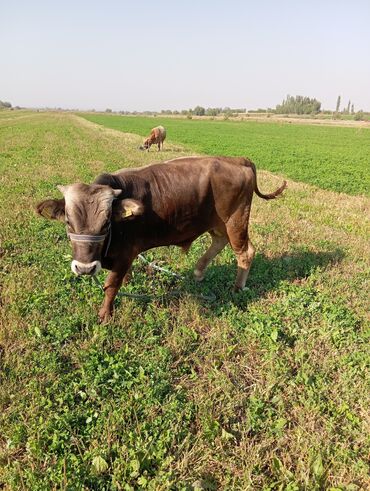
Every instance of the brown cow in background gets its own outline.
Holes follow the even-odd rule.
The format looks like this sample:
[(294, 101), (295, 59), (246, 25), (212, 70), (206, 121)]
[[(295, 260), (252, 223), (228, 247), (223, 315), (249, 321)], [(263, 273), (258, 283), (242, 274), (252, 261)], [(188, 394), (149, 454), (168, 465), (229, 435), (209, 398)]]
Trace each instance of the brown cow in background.
[(140, 148), (140, 149), (149, 151), (151, 145), (156, 144), (158, 144), (158, 151), (160, 151), (162, 144), (162, 149), (163, 147), (163, 143), (166, 137), (166, 131), (164, 127), (163, 126), (159, 126), (152, 129), (149, 137), (145, 139), (144, 143), (143, 144)]

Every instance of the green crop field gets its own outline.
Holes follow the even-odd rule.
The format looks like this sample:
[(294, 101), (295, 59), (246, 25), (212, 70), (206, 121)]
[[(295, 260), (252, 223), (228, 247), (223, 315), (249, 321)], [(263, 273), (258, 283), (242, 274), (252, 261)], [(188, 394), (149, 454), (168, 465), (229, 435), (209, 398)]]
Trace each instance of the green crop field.
[(90, 121), (124, 132), (136, 133), (142, 136), (148, 135), (152, 127), (161, 124), (167, 128), (169, 142), (182, 145), (193, 152), (212, 155), (249, 156), (258, 167), (292, 179), (315, 185), (322, 188), (353, 195), (370, 195), (370, 128), (353, 128), (313, 126), (302, 124), (272, 123), (266, 122), (193, 120), (156, 117), (140, 117), (94, 114), (87, 114), (83, 116)]
[[(4, 112), (0, 114), (0, 272), (1, 294), (0, 327), (0, 488), (7, 490), (219, 490), (352, 491), (369, 488), (369, 332), (368, 328), (369, 228), (369, 198), (365, 196), (369, 130), (269, 124), (167, 120), (169, 138), (163, 154), (136, 150), (154, 121), (150, 119), (92, 116), (87, 117), (132, 134), (113, 130), (68, 113)], [(245, 292), (231, 293), (237, 265), (229, 247), (210, 266), (203, 284), (193, 282), (192, 267), (209, 242), (207, 237), (198, 238), (186, 256), (174, 247), (147, 251), (146, 258), (182, 275), (180, 280), (136, 262), (128, 291), (154, 295), (147, 300), (117, 299), (113, 321), (104, 325), (97, 324), (97, 310), (103, 296), (89, 278), (75, 278), (70, 270), (71, 252), (63, 224), (38, 218), (33, 210), (37, 202), (48, 197), (61, 197), (55, 185), (80, 181), (91, 182), (99, 173), (196, 152), (248, 154), (258, 164), (259, 172), (259, 188), (266, 192), (277, 188), (282, 175), (291, 176), (284, 196), (269, 203), (254, 197), (250, 233), (257, 252)]]

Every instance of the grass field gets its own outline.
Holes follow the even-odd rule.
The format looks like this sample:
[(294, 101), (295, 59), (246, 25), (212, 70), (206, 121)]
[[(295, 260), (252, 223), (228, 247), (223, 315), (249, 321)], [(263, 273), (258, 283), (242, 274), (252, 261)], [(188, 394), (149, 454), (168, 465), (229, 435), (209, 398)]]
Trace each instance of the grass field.
[(258, 167), (292, 179), (316, 185), (321, 188), (356, 195), (362, 194), (370, 196), (370, 128), (323, 127), (283, 123), (194, 120), (156, 117), (140, 117), (94, 114), (87, 114), (83, 116), (90, 121), (118, 130), (143, 135), (149, 135), (150, 128), (162, 123), (167, 129), (169, 142), (182, 145), (193, 152), (215, 155), (248, 156), (256, 163)]
[[(254, 197), (250, 234), (257, 251), (245, 292), (231, 293), (236, 267), (233, 255), (227, 247), (210, 267), (203, 285), (194, 284), (191, 268), (208, 243), (206, 236), (196, 240), (187, 256), (174, 247), (147, 252), (147, 257), (184, 276), (180, 281), (163, 273), (149, 272), (142, 263), (135, 263), (130, 291), (155, 293), (159, 297), (145, 302), (120, 298), (111, 324), (98, 325), (97, 312), (102, 293), (87, 278), (75, 278), (70, 271), (70, 249), (63, 225), (36, 217), (33, 206), (43, 198), (60, 196), (54, 186), (79, 180), (88, 182), (101, 172), (201, 151), (199, 138), (191, 142), (199, 123), (183, 121), (182, 134), (195, 123), (184, 150), (171, 136), (163, 154), (138, 152), (142, 137), (105, 128), (70, 114), (56, 113), (0, 114), (1, 298), (0, 339), (0, 487), (7, 490), (282, 490), (366, 490), (369, 483), (369, 345), (367, 284), (369, 267), (368, 226), (369, 198), (346, 195), (291, 181), (283, 198), (269, 203)], [(293, 129), (303, 140), (305, 132), (318, 140), (316, 148), (309, 139), (311, 151), (326, 147), (319, 134), (309, 127), (297, 128), (263, 125), (253, 126), (254, 141), (247, 143), (247, 154), (267, 168), (278, 157), (292, 165), (280, 172), (287, 175), (302, 147), (293, 152), (288, 136)], [(357, 166), (364, 162), (365, 132), (329, 132), (341, 141), (338, 162), (355, 149)], [(275, 190), (281, 178), (260, 170), (259, 183), (261, 191)], [(233, 153), (226, 145), (235, 126), (225, 121), (220, 127), (229, 137), (218, 141), (217, 153)], [(337, 188), (340, 177), (326, 168), (331, 159), (320, 162), (327, 183)], [(131, 130), (146, 134), (145, 120), (130, 118)], [(204, 152), (213, 147), (212, 135), (205, 139)], [(200, 294), (215, 295), (216, 301), (201, 300)], [(282, 131), (289, 147), (278, 142)], [(324, 140), (330, 139), (326, 129), (320, 128)], [(364, 192), (363, 186), (347, 192)], [(179, 290), (180, 295), (164, 295)], [(110, 118), (120, 124), (121, 118)]]

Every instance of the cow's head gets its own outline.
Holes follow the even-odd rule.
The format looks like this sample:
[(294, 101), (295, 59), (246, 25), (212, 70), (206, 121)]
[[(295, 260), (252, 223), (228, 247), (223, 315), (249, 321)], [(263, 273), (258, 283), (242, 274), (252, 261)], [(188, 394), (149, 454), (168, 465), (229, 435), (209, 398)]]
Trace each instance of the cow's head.
[(145, 139), (142, 146), (143, 150), (149, 150), (149, 149), (151, 145), (150, 137), (146, 138), (148, 139)]
[(89, 185), (77, 183), (66, 186), (57, 186), (65, 197), (58, 200), (54, 199), (43, 201), (37, 205), (37, 213), (46, 218), (59, 220), (65, 222), (67, 229), (67, 233), (72, 243), (72, 258), (71, 269), (77, 275), (95, 275), (101, 270), (101, 258), (110, 240), (111, 226), (111, 220), (127, 220), (143, 213), (144, 207), (139, 201), (128, 199), (119, 200), (119, 205), (113, 216), (112, 209), (112, 202), (121, 195), (122, 191), (114, 189), (109, 186), (95, 184)]

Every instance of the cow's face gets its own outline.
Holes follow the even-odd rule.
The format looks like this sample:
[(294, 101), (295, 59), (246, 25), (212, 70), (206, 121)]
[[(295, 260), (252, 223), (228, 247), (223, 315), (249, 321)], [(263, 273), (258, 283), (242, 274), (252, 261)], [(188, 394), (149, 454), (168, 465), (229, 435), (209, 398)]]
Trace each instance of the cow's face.
[(92, 275), (98, 273), (101, 268), (101, 255), (106, 238), (110, 232), (110, 225), (113, 199), (119, 195), (120, 191), (114, 190), (108, 186), (98, 185), (87, 185), (78, 183), (67, 186), (59, 186), (59, 190), (63, 193), (65, 201), (65, 215), (64, 220), (67, 226), (67, 230), (72, 243), (72, 254), (73, 258), (71, 266), (72, 271), (77, 275), (88, 274)]
[[(77, 275), (95, 275), (101, 270), (101, 258), (109, 240), (112, 215), (112, 201), (121, 194), (121, 190), (117, 190), (105, 185), (88, 185), (79, 183), (66, 186), (57, 186), (64, 196), (64, 200), (48, 200), (41, 203), (37, 206), (37, 212), (46, 218), (57, 219), (64, 221), (67, 227), (67, 231), (72, 245), (72, 258), (71, 269)], [(121, 206), (122, 212), (121, 219), (141, 214), (143, 207), (134, 200), (121, 200)]]
[(142, 147), (143, 147), (144, 150), (148, 150), (150, 147), (150, 140), (148, 137), (144, 142)]

